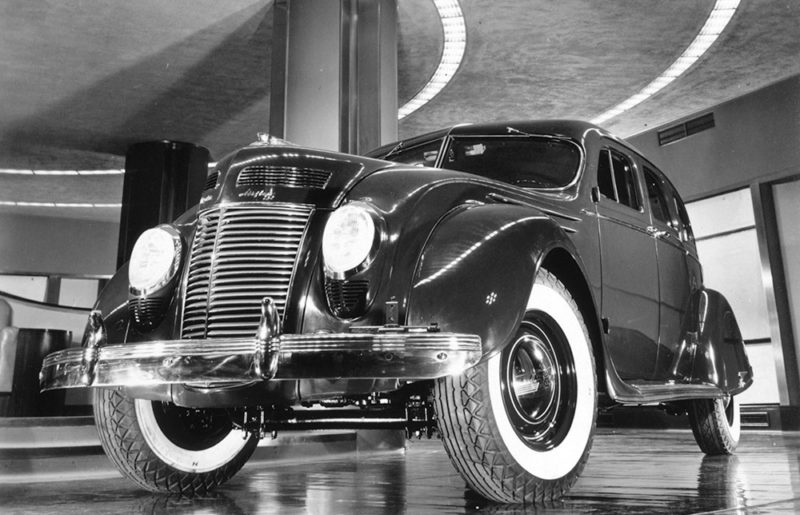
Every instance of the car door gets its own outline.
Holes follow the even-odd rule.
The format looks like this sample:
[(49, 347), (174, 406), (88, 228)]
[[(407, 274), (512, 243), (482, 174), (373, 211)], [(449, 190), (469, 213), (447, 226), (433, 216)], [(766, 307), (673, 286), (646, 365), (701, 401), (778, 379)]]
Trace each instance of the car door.
[(659, 297), (660, 301), (659, 348), (658, 362), (654, 379), (665, 380), (683, 379), (677, 376), (676, 361), (682, 338), (682, 324), (686, 312), (691, 291), (691, 277), (687, 261), (686, 235), (692, 234), (690, 228), (684, 228), (680, 218), (679, 207), (677, 194), (659, 171), (645, 162), (643, 169), (651, 217), (651, 234), (655, 237), (659, 267)]
[(650, 224), (649, 216), (644, 209), (643, 192), (634, 162), (624, 148), (610, 142), (599, 152), (597, 169), (597, 186), (594, 191), (600, 241), (602, 277), (602, 314), (608, 352), (620, 377), (624, 380), (651, 380), (655, 368), (658, 351), (659, 311), (658, 272), (655, 241), (648, 231)]

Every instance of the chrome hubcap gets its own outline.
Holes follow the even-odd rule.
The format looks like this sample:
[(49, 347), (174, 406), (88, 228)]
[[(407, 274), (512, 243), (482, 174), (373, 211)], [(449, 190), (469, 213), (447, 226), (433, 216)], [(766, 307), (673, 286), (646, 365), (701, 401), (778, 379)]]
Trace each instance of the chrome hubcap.
[(521, 325), (515, 340), (504, 352), (502, 361), (504, 365), (503, 388), (506, 411), (519, 436), (531, 447), (540, 450), (550, 449), (559, 444), (567, 434), (574, 416), (577, 390), (573, 357), (565, 337), (555, 321), (544, 313), (537, 313)]

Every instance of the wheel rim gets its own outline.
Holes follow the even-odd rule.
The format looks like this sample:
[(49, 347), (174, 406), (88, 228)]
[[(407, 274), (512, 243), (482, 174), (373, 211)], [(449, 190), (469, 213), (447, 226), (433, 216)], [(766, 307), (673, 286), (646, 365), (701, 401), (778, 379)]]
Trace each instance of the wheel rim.
[(181, 408), (169, 403), (159, 402), (153, 402), (153, 414), (164, 436), (176, 445), (187, 450), (198, 451), (209, 449), (223, 441), (231, 431), (232, 427), (230, 419), (226, 413), (221, 413), (217, 410), (205, 409), (193, 409)]
[(575, 412), (577, 392), (577, 383), (574, 360), (566, 338), (556, 322), (545, 313), (537, 313), (522, 323), (515, 341), (503, 353), (502, 387), (505, 409), (516, 432), (530, 448), (541, 451), (551, 449), (560, 444), (569, 431)]
[(234, 428), (230, 420), (224, 412), (211, 410), (189, 410), (168, 404), (140, 399), (135, 399), (135, 408), (138, 424), (145, 441), (152, 452), (166, 464), (184, 472), (203, 473), (217, 469), (231, 462), (245, 447), (252, 438), (245, 432)]

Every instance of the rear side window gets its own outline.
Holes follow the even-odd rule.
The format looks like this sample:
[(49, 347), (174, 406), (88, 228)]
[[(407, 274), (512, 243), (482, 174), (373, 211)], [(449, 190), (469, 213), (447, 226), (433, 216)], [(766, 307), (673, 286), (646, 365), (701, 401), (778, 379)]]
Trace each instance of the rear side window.
[(638, 184), (631, 160), (622, 153), (610, 149), (606, 149), (600, 152), (598, 167), (598, 185), (601, 194), (607, 198), (638, 211), (641, 207), (641, 202), (638, 193)]
[(645, 181), (651, 210), (654, 219), (668, 225), (672, 225), (665, 193), (655, 172), (644, 166)]

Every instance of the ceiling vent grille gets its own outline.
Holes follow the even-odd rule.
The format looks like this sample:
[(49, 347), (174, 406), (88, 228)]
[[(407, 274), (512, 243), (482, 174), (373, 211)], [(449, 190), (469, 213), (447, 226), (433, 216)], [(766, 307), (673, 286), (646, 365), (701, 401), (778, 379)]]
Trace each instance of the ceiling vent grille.
[(687, 137), (715, 127), (715, 122), (713, 112), (708, 114), (692, 119), (680, 124), (672, 126), (658, 132), (658, 137), (659, 145), (662, 146), (681, 140)]

